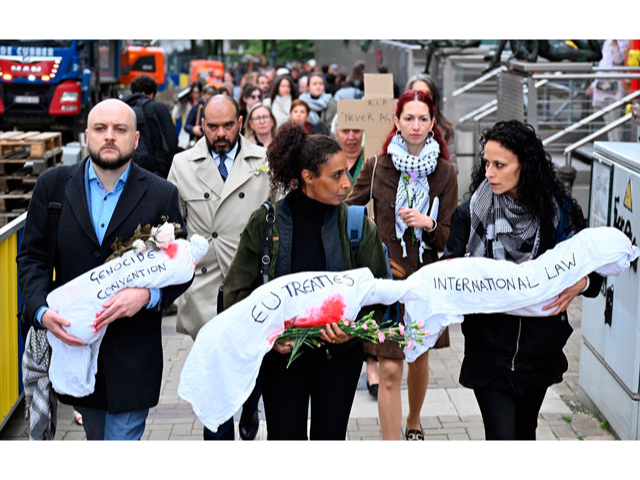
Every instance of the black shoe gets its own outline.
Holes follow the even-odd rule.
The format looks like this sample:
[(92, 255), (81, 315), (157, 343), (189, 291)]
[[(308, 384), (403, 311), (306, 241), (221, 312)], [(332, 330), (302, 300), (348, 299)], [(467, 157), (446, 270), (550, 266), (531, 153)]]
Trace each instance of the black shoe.
[(370, 395), (377, 399), (378, 397), (379, 384), (375, 384), (371, 385), (367, 380), (367, 387)]
[(249, 418), (245, 418), (244, 411), (241, 416), (239, 423), (239, 433), (242, 440), (253, 440), (257, 435), (259, 428), (259, 415), (257, 409)]
[(405, 435), (405, 439), (409, 441), (424, 441), (424, 434), (421, 426), (420, 430), (414, 429), (406, 431)]

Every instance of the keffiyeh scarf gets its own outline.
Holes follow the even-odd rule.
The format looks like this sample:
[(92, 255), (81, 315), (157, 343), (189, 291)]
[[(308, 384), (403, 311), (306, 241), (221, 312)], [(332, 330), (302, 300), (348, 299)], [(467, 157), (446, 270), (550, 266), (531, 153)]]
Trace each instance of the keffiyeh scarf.
[[(492, 258), (500, 260), (512, 258), (518, 264), (535, 258), (539, 249), (540, 239), (540, 224), (539, 219), (532, 215), (507, 194), (495, 195), (489, 183), (485, 178), (473, 195), (470, 203), (471, 221), (470, 236), (467, 248), (467, 252), (473, 257), (485, 257), (488, 243), (492, 242)], [(558, 210), (556, 205), (554, 224), (558, 222)]]
[[(428, 138), (422, 150), (418, 156), (411, 155), (400, 133), (397, 133), (392, 139), (387, 149), (394, 166), (401, 174), (397, 189), (395, 207), (396, 220), (395, 221), (396, 237), (400, 239), (403, 250), (403, 257), (407, 257), (406, 244), (403, 236), (408, 226), (399, 218), (399, 212), (401, 207), (417, 209), (423, 215), (428, 215), (430, 204), (430, 189), (427, 177), (435, 171), (440, 153), (440, 148), (438, 142), (432, 138)], [(420, 242), (419, 255), (421, 264), (424, 250), (428, 248), (422, 239), (422, 228), (414, 228), (415, 237)]]
[(303, 93), (299, 98), (304, 101), (308, 104), (311, 110), (307, 121), (311, 124), (315, 125), (321, 121), (320, 115), (327, 107), (332, 97), (329, 93), (324, 93), (319, 97), (315, 99), (311, 97), (310, 93)]
[(53, 440), (56, 432), (57, 416), (57, 397), (52, 387), (48, 374), (51, 355), (51, 349), (47, 340), (47, 330), (30, 328), (27, 336), (23, 358), (23, 380), (25, 395), (25, 416), (30, 426), (29, 434), (30, 440)]

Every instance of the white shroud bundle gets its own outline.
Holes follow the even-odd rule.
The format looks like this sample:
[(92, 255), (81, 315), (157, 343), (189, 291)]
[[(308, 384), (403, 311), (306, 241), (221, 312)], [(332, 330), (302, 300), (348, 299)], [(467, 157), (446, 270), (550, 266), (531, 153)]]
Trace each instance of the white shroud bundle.
[(149, 249), (142, 253), (138, 254), (131, 250), (116, 258), (79, 276), (49, 293), (47, 300), (47, 305), (70, 322), (71, 326), (63, 328), (71, 335), (81, 339), (85, 345), (81, 346), (69, 346), (47, 331), (47, 336), (52, 349), (49, 377), (54, 388), (57, 393), (81, 397), (88, 395), (94, 391), (98, 356), (100, 344), (108, 326), (96, 331), (93, 326), (97, 317), (104, 309), (103, 304), (121, 290), (127, 288), (158, 288), (185, 283), (193, 277), (196, 262), (208, 249), (207, 240), (198, 235), (193, 235), (190, 241), (179, 239), (173, 242), (177, 247), (171, 247), (171, 257), (163, 250), (156, 251)]
[(404, 352), (410, 362), (427, 349), (432, 347), (446, 326), (463, 320), (463, 314), (506, 312), (519, 315), (546, 316), (553, 310), (541, 311), (542, 306), (549, 304), (562, 291), (593, 271), (605, 276), (620, 275), (640, 253), (622, 232), (609, 226), (584, 230), (534, 260), (521, 264), (482, 258), (461, 258), (438, 262), (425, 266), (404, 281), (376, 280), (367, 268), (342, 272), (306, 272), (280, 277), (258, 288), (247, 298), (215, 317), (200, 330), (182, 371), (178, 394), (190, 403), (199, 419), (212, 431), (237, 412), (252, 390), (263, 358), (283, 329), (285, 320), (309, 315), (310, 305), (320, 309), (325, 300), (339, 293), (345, 304), (345, 318), (353, 321), (362, 307), (377, 304), (390, 304), (399, 301), (405, 304), (407, 322), (422, 320), (430, 334), (425, 344)]

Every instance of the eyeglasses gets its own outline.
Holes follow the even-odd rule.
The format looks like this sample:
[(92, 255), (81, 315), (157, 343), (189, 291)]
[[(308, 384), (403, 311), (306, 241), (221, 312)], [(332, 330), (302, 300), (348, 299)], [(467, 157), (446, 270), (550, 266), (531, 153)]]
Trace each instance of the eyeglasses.
[(254, 117), (250, 120), (255, 121), (260, 123), (262, 122), (266, 122), (272, 118), (269, 116), (261, 116), (259, 117)]
[(250, 95), (249, 98), (259, 100), (257, 99), (261, 99), (261, 95), (257, 94), (255, 95)]

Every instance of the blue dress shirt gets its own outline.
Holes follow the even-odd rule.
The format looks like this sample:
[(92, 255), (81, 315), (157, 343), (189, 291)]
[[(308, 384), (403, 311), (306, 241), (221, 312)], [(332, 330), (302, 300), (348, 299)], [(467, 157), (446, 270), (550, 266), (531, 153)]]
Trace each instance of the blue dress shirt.
[[(100, 245), (102, 245), (103, 239), (111, 219), (130, 173), (131, 165), (124, 171), (117, 181), (113, 190), (108, 193), (101, 183), (95, 171), (92, 161), (87, 161), (85, 170), (84, 181), (87, 203), (95, 233)], [(150, 300), (146, 308), (150, 309), (158, 306), (161, 298), (161, 291), (157, 288), (150, 288)], [(42, 317), (48, 308), (47, 306), (41, 306), (36, 313), (36, 318), (40, 326)]]

